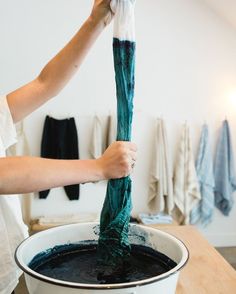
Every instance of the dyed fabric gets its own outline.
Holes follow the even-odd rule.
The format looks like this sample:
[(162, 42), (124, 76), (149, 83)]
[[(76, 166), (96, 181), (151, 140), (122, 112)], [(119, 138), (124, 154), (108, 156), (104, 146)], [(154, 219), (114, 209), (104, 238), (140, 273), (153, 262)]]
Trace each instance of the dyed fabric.
[(233, 151), (232, 147), (230, 131), (228, 122), (226, 119), (223, 123), (220, 136), (217, 147), (214, 167), (215, 183), (215, 204), (218, 209), (226, 216), (228, 216), (234, 204), (233, 193), (236, 189), (236, 177), (235, 172)]
[[(119, 266), (127, 255), (128, 257), (131, 249), (128, 238), (130, 214), (132, 206), (131, 201), (131, 181), (130, 177), (126, 177), (126, 178), (111, 180), (108, 183), (106, 196), (101, 215), (100, 224), (99, 249), (100, 256), (103, 264), (111, 266)], [(133, 113), (134, 79), (135, 55), (135, 42), (121, 38), (113, 38), (113, 49), (115, 73), (117, 98), (117, 141), (129, 141), (131, 138), (131, 129)], [(131, 6), (125, 7), (126, 3), (132, 5), (133, 1), (126, 1), (117, 1), (117, 7), (118, 15), (122, 12), (130, 12), (125, 9), (133, 8)], [(116, 25), (118, 20), (123, 19), (116, 15), (115, 19)]]

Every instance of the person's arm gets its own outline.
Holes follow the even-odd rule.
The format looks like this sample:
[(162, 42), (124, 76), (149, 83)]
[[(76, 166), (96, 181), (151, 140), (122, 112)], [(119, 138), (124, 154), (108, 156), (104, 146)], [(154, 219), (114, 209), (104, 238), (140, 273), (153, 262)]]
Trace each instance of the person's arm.
[(133, 163), (136, 161), (136, 147), (134, 144), (127, 142), (116, 142), (110, 145), (101, 158), (94, 160), (60, 160), (46, 159), (34, 157), (16, 157), (0, 158), (0, 194), (20, 194), (45, 190), (51, 188), (75, 184), (81, 183), (92, 182), (114, 178), (120, 178), (126, 176), (131, 172)]
[(112, 17), (112, 14), (110, 8), (110, 0), (95, 0), (92, 12), (81, 28), (77, 33), (65, 47), (45, 66), (37, 78), (24, 86), (7, 95), (7, 99), (12, 115), (14, 122), (18, 122), (43, 104), (48, 100), (58, 94), (61, 90), (68, 82), (78, 69), (83, 61), (86, 55), (96, 40), (99, 35), (110, 21)]

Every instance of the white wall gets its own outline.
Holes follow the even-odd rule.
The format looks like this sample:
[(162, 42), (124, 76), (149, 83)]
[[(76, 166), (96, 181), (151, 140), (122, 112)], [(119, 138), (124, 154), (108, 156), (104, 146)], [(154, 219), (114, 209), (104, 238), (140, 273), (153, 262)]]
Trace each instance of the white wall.
[[(227, 116), (230, 122), (234, 148), (236, 152), (236, 106), (229, 99), (229, 93), (236, 90), (236, 32), (200, 0), (137, 0), (136, 12), (137, 26), (137, 79), (133, 139), (139, 146), (139, 160), (133, 175), (133, 213), (147, 211), (146, 203), (153, 137), (154, 119), (162, 115), (166, 122), (171, 151), (174, 160), (182, 123), (187, 120), (191, 127), (194, 150), (196, 154), (202, 123), (206, 120), (210, 127), (213, 151), (215, 147), (215, 143), (222, 120)], [(89, 12), (92, 1), (72, 0), (62, 0), (40, 1), (33, 0), (9, 1), (0, 0), (0, 93), (6, 93), (34, 78), (45, 64), (65, 43), (78, 29)], [(91, 126), (91, 118), (95, 112), (108, 114), (110, 110), (116, 111), (115, 90), (111, 48), (112, 28), (108, 27), (91, 51), (79, 73), (56, 98), (26, 119), (26, 130), (33, 155), (39, 155), (43, 121), (46, 113), (62, 117), (70, 115), (75, 116), (79, 133), (81, 158), (86, 158)], [(100, 212), (106, 188), (105, 183), (82, 185), (81, 190), (81, 199), (77, 202), (69, 202), (61, 189), (53, 190), (47, 200), (38, 200), (36, 194), (32, 206), (32, 216), (51, 215), (60, 215), (78, 212)], [(229, 217), (224, 217), (216, 209), (213, 223), (202, 231), (214, 245), (236, 245), (236, 204)]]

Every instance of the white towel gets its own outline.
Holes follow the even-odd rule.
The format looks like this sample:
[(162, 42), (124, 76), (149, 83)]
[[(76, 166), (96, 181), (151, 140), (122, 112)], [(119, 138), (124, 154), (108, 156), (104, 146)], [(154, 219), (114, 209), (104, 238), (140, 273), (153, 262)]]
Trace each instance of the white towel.
[(151, 212), (156, 214), (160, 212), (165, 212), (170, 214), (174, 207), (173, 192), (172, 172), (171, 168), (169, 151), (165, 125), (163, 120), (159, 119), (157, 121), (157, 127), (155, 136), (155, 140), (153, 162), (153, 166), (152, 166), (150, 183), (148, 199), (148, 205)]
[(94, 118), (93, 123), (93, 127), (91, 139), (90, 150), (91, 157), (94, 159), (99, 158), (107, 148), (107, 136), (108, 120), (108, 116), (102, 115), (95, 115)]
[[(6, 152), (7, 156), (29, 156), (31, 155), (28, 142), (24, 131), (24, 125), (23, 121), (17, 124), (16, 125), (17, 141), (18, 142), (8, 148)], [(30, 225), (31, 217), (31, 202), (33, 195), (33, 193), (29, 193), (27, 194), (21, 195), (20, 199), (21, 201), (22, 210), (23, 218), (24, 222), (29, 226)]]
[(174, 199), (176, 206), (174, 213), (179, 223), (184, 224), (190, 224), (190, 214), (193, 207), (200, 201), (201, 197), (199, 189), (199, 185), (196, 173), (193, 153), (191, 144), (189, 128), (187, 124), (184, 124), (182, 131), (182, 135), (178, 152), (177, 157), (174, 173)]
[(90, 150), (90, 154), (93, 159), (99, 158), (104, 152), (110, 144), (114, 142), (116, 139), (116, 130), (117, 124), (115, 115), (112, 114), (108, 116), (106, 115), (95, 115), (93, 121), (93, 127), (91, 137)]
[(116, 115), (112, 114), (110, 114), (108, 118), (108, 126), (107, 143), (107, 147), (111, 144), (116, 141), (117, 126), (117, 122)]

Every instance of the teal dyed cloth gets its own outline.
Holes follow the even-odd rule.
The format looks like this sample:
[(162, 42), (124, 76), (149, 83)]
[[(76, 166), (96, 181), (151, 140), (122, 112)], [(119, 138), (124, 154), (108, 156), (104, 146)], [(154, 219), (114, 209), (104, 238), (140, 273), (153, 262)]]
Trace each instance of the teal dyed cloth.
[[(108, 183), (106, 196), (101, 215), (100, 223), (99, 252), (100, 258), (103, 264), (116, 267), (123, 263), (124, 258), (130, 254), (130, 246), (128, 237), (130, 214), (132, 206), (131, 199), (131, 180), (129, 176), (121, 179), (110, 180)], [(117, 117), (118, 121), (117, 126), (117, 141), (130, 141), (131, 137), (131, 131), (133, 112), (134, 83), (135, 61), (135, 42), (127, 41), (121, 41), (115, 37), (113, 40), (113, 47), (115, 74), (116, 80), (117, 102)]]

